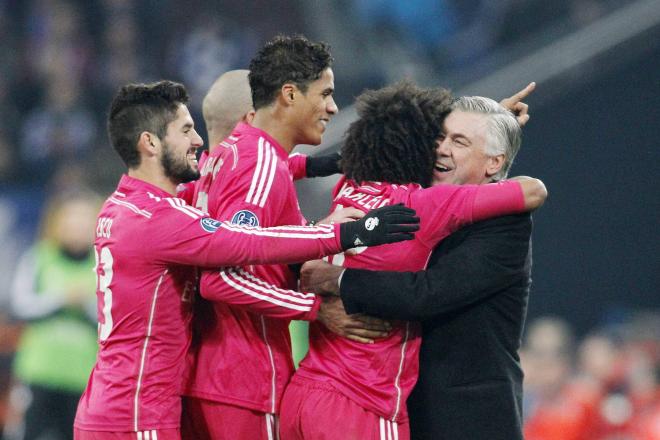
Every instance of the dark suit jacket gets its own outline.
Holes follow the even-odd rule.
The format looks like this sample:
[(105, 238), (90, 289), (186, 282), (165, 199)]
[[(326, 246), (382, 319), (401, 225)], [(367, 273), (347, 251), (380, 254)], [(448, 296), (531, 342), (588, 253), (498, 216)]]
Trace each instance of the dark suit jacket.
[(447, 238), (433, 251), (427, 271), (413, 273), (379, 272), (351, 269), (345, 272), (341, 282), (341, 295), (348, 313), (365, 313), (386, 318), (422, 321), (423, 329), (419, 379), (408, 401), (412, 438), (440, 440), (522, 440), (522, 374), (518, 354), (527, 307), (530, 283), (532, 222), (529, 213), (492, 219), (467, 226)]

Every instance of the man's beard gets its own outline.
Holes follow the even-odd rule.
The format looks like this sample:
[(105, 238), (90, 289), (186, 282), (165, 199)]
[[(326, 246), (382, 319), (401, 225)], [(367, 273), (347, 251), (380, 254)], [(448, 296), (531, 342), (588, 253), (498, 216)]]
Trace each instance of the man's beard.
[(188, 161), (187, 157), (180, 159), (174, 157), (172, 150), (167, 143), (163, 143), (163, 154), (161, 158), (161, 162), (166, 176), (176, 182), (177, 184), (190, 182), (199, 179), (200, 175), (199, 171), (192, 168)]

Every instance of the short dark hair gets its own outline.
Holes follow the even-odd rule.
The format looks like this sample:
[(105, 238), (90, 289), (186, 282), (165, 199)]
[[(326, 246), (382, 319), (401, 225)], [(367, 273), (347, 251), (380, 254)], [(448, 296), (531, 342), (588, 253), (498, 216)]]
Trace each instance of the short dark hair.
[(186, 88), (182, 84), (167, 80), (163, 80), (158, 82), (149, 84), (129, 84), (121, 87), (113, 99), (110, 108), (108, 117), (107, 128), (111, 144), (118, 153), (125, 164), (130, 168), (134, 168), (140, 165), (140, 156), (137, 149), (137, 144), (140, 134), (145, 131), (151, 132), (162, 139), (166, 136), (167, 125), (175, 119), (179, 105), (188, 103), (189, 97)]
[(288, 36), (278, 35), (264, 45), (251, 61), (249, 67), (249, 81), (252, 95), (253, 107), (257, 110), (271, 104), (282, 86), (287, 83), (295, 84), (302, 92), (306, 93), (309, 83), (319, 79), (323, 71), (332, 65), (333, 59), (329, 51), (329, 46), (323, 42), (315, 43), (300, 35)]
[(450, 112), (452, 100), (450, 91), (440, 88), (421, 88), (407, 80), (376, 90), (369, 90), (361, 94), (355, 102), (359, 119), (352, 123), (348, 129), (342, 149), (341, 165), (345, 175), (359, 183), (365, 181), (380, 181), (399, 184), (418, 183), (425, 187), (431, 186), (435, 156), (436, 142), (441, 136), (444, 119)]

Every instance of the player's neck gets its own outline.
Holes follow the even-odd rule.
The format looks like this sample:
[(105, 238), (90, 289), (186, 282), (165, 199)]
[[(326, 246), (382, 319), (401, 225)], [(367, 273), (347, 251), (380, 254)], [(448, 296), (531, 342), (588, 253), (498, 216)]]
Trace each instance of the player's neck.
[(254, 127), (266, 132), (277, 141), (277, 142), (289, 155), (294, 148), (295, 144), (292, 133), (284, 119), (282, 114), (272, 107), (266, 107), (257, 111), (251, 124)]
[(164, 190), (175, 197), (177, 184), (161, 172), (154, 172), (144, 165), (137, 168), (128, 170), (128, 176), (144, 181)]

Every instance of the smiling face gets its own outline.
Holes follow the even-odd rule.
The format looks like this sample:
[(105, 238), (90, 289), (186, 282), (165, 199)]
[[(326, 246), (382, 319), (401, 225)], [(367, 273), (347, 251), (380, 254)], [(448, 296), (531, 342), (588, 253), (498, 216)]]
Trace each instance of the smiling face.
[(488, 136), (488, 115), (454, 110), (445, 118), (443, 134), (437, 142), (436, 152), (437, 156), (433, 177), (433, 184), (479, 184), (489, 182), (493, 174), (502, 167), (503, 156), (487, 156), (486, 151)]
[(305, 93), (298, 91), (301, 96), (297, 99), (295, 113), (292, 120), (295, 121), (295, 134), (294, 138), (295, 144), (300, 144), (317, 145), (321, 143), (323, 134), (332, 116), (338, 112), (338, 108), (333, 98), (334, 86), (334, 76), (331, 68), (327, 68), (322, 73), (320, 78), (310, 83)]
[(178, 109), (174, 120), (168, 124), (166, 137), (162, 140), (162, 147), (160, 160), (164, 170), (165, 175), (177, 184), (189, 182), (198, 179), (200, 176), (196, 155), (196, 150), (203, 145), (203, 140), (195, 130), (193, 121), (188, 109), (185, 105), (181, 104)]

